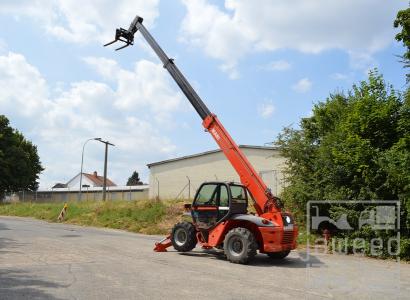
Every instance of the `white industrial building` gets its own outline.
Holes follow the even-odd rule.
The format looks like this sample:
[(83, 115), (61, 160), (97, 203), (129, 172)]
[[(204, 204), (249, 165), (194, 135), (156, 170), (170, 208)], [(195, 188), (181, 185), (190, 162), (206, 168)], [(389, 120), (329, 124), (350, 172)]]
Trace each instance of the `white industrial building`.
[[(232, 181), (239, 182), (239, 177), (220, 149), (157, 162), (151, 163), (147, 165), (150, 170), (149, 185), (149, 198), (172, 199), (183, 199), (193, 198), (196, 190), (204, 181)], [(240, 145), (240, 148), (274, 194), (277, 195), (281, 193), (284, 183), (283, 171), (285, 164), (285, 158), (283, 158), (277, 148), (271, 147)]]

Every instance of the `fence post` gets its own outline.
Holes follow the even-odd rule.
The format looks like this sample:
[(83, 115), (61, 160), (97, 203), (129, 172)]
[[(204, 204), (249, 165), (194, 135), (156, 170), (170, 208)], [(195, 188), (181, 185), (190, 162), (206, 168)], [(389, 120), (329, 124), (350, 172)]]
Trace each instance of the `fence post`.
[(157, 199), (161, 198), (160, 197), (160, 188), (159, 181), (155, 176), (155, 180), (157, 181)]
[(188, 180), (188, 198), (190, 201), (191, 197), (191, 192), (190, 194), (191, 188), (191, 182), (189, 177), (187, 175), (186, 177)]

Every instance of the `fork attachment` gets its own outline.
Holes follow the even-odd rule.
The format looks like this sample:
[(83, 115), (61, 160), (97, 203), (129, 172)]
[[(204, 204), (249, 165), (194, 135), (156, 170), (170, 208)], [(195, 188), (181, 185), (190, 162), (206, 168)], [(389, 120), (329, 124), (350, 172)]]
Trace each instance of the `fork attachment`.
[(136, 33), (137, 29), (136, 25), (139, 21), (141, 23), (143, 20), (143, 18), (136, 16), (130, 26), (128, 30), (123, 28), (116, 29), (115, 38), (114, 40), (104, 45), (104, 47), (112, 44), (118, 41), (124, 42), (126, 44), (114, 50), (118, 51), (122, 49), (131, 45), (133, 45), (134, 39), (134, 34)]
[(171, 235), (169, 235), (160, 241), (155, 243), (155, 246), (153, 250), (156, 252), (167, 252), (166, 248), (172, 246), (171, 237)]

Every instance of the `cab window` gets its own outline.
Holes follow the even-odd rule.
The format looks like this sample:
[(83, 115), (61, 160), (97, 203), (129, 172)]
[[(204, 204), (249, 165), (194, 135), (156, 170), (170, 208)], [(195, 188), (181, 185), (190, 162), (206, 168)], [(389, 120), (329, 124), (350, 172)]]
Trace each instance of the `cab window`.
[(230, 206), (229, 205), (229, 199), (227, 187), (224, 185), (220, 185), (220, 201), (219, 206), (226, 207)]
[(230, 187), (231, 191), (232, 201), (234, 203), (246, 203), (247, 201), (247, 194), (245, 188), (241, 186), (235, 185), (231, 185)]
[(195, 200), (195, 205), (216, 205), (216, 191), (217, 185), (215, 184), (206, 184), (201, 186), (201, 188), (197, 195), (196, 199)]

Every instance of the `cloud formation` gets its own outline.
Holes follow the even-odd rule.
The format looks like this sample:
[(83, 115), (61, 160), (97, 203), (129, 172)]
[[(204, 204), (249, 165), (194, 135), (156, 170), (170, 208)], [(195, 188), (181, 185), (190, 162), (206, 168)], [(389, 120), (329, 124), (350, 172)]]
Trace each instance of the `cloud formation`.
[(227, 72), (233, 78), (238, 77), (237, 64), (239, 60), (249, 53), (261, 51), (274, 51), (280, 49), (292, 49), (305, 53), (318, 53), (330, 49), (337, 49), (345, 51), (355, 57), (354, 61), (376, 52), (388, 46), (394, 39), (394, 31), (392, 27), (392, 21), (396, 13), (403, 5), (400, 1), (364, 0), (329, 1), (325, 0), (298, 0), (294, 1), (282, 0), (273, 1), (269, 0), (260, 0), (257, 4), (251, 0), (225, 0), (223, 9), (205, 0), (183, 0), (187, 12), (181, 26), (182, 38), (204, 50), (207, 55), (222, 61), (221, 69)]
[(312, 83), (308, 78), (302, 78), (296, 83), (292, 86), (292, 89), (296, 91), (296, 92), (303, 93), (307, 92), (311, 89)]
[(258, 106), (258, 112), (261, 117), (266, 119), (267, 118), (268, 118), (274, 113), (275, 109), (275, 108), (272, 102), (270, 100), (269, 102), (263, 103)]
[(24, 0), (17, 1), (9, 0), (0, 1), (0, 14), (4, 14), (11, 15), (18, 19), (29, 17), (42, 25), (48, 33), (68, 42), (80, 43), (84, 43), (92, 41), (102, 42), (106, 42), (113, 38), (115, 26), (128, 27), (137, 12), (146, 19), (144, 23), (150, 27), (158, 15), (158, 6), (159, 0), (120, 0), (116, 1), (106, 0), (89, 0), (85, 1), (67, 0), (44, 0), (40, 1)]
[(278, 61), (273, 61), (263, 67), (263, 69), (267, 70), (268, 71), (285, 71), (290, 69), (291, 68), (291, 64), (288, 61), (284, 60), (276, 60)]
[[(16, 122), (27, 128), (18, 127), (22, 132), (37, 145), (42, 162), (46, 169), (40, 178), (42, 187), (48, 187), (58, 181), (65, 181), (79, 172), (80, 153), (83, 142), (90, 137), (100, 137), (108, 139), (116, 145), (110, 152), (110, 176), (120, 184), (124, 184), (125, 180), (133, 170), (146, 171), (145, 163), (170, 155), (177, 147), (157, 129), (166, 120), (172, 119), (172, 112), (182, 109), (181, 102), (182, 95), (173, 86), (162, 66), (146, 60), (137, 61), (132, 70), (121, 69), (114, 61), (103, 58), (90, 57), (85, 60), (101, 74), (109, 77), (110, 83), (94, 81), (85, 81), (73, 82), (67, 87), (53, 93), (40, 71), (30, 64), (23, 55), (11, 52), (0, 57), (0, 105), (3, 114), (9, 117), (12, 123)], [(103, 152), (101, 147), (88, 145), (85, 171), (101, 170)], [(113, 67), (118, 72), (108, 73)]]

